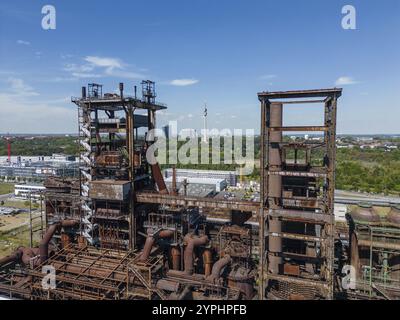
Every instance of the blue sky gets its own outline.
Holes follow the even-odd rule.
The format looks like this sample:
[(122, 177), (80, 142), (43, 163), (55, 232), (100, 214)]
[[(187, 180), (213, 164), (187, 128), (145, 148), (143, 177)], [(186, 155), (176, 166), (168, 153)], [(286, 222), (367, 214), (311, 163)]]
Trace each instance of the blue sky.
[[(202, 105), (207, 101), (209, 113), (209, 127), (222, 128), (252, 128), (259, 131), (259, 105), (256, 94), (260, 91), (324, 88), (337, 85), (345, 89), (339, 105), (338, 133), (399, 133), (400, 105), (398, 100), (400, 61), (400, 0), (345, 1), (294, 0), (235, 1), (231, 0), (161, 1), (37, 1), (9, 0), (0, 2), (0, 132), (21, 133), (73, 133), (77, 131), (76, 110), (70, 100), (71, 96), (80, 94), (80, 87), (92, 81), (104, 84), (104, 91), (113, 92), (120, 81), (124, 82), (128, 94), (143, 79), (153, 79), (157, 85), (158, 100), (168, 104), (168, 110), (158, 118), (159, 124), (178, 119), (180, 127), (202, 128)], [(42, 30), (41, 25), (41, 8), (48, 3), (56, 7), (57, 30)], [(345, 30), (341, 28), (342, 6), (352, 4), (357, 10), (357, 30)], [(286, 112), (290, 123), (314, 124), (316, 117), (312, 112), (292, 110)]]

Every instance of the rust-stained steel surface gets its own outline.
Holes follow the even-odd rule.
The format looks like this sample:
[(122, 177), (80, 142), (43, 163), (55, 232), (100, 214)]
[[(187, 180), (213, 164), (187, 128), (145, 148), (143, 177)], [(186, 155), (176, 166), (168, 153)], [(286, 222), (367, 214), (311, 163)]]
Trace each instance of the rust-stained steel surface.
[[(334, 201), (334, 180), (337, 100), (342, 95), (342, 88), (270, 92), (261, 92), (257, 95), (261, 103), (261, 172), (259, 224), (259, 236), (260, 252), (259, 275), (261, 279), (259, 287), (259, 298), (264, 299), (267, 293), (285, 299), (303, 297), (333, 299), (334, 285), (334, 240), (335, 236), (333, 207)], [(276, 114), (285, 104), (301, 104), (306, 105), (320, 103), (324, 106), (323, 126), (283, 126)], [(323, 132), (323, 142), (317, 145), (323, 151), (322, 164), (316, 167), (311, 160), (311, 148), (303, 142), (283, 143), (277, 140), (276, 133), (285, 131)], [(319, 291), (303, 289), (298, 284), (304, 284), (309, 287), (309, 277), (324, 290)], [(306, 158), (297, 163), (297, 150), (306, 148)], [(296, 163), (286, 158), (286, 149), (293, 149)], [(274, 181), (278, 176), (282, 179), (282, 186)], [(286, 257), (286, 263), (282, 265), (281, 255)], [(282, 154), (281, 163), (277, 163), (278, 155)], [(316, 100), (307, 100), (303, 98), (324, 98)], [(269, 246), (264, 247), (266, 238)], [(320, 228), (317, 234), (316, 223)], [(288, 250), (290, 255), (284, 255)]]
[(138, 192), (135, 194), (137, 202), (142, 203), (155, 203), (169, 205), (191, 207), (197, 207), (215, 209), (222, 209), (244, 211), (250, 212), (255, 211), (259, 208), (259, 202), (228, 200), (216, 199), (210, 198), (194, 197), (184, 196), (162, 195), (157, 193), (145, 192)]
[[(153, 259), (146, 264), (139, 264), (135, 261), (137, 254), (131, 251), (123, 252), (105, 249), (99, 250), (85, 246), (81, 248), (70, 245), (57, 253), (43, 264), (50, 265), (56, 269), (57, 281), (57, 287), (49, 290), (42, 286), (42, 281), (47, 273), (42, 273), (42, 264), (34, 269), (27, 269), (27, 281), (12, 282), (0, 280), (0, 291), (15, 297), (34, 299), (73, 299), (96, 300), (135, 299), (158, 299), (166, 297), (155, 286), (157, 278), (157, 273), (163, 260)], [(153, 282), (152, 276), (156, 277)]]
[(130, 189), (130, 182), (126, 181), (104, 180), (95, 180), (90, 183), (90, 188), (89, 195), (91, 198), (98, 199), (112, 200), (123, 201), (128, 197)]
[(329, 89), (304, 90), (286, 91), (269, 92), (267, 91), (258, 93), (258, 97), (265, 99), (265, 98), (270, 99), (283, 99), (292, 98), (290, 99), (298, 98), (321, 97), (329, 97), (335, 95), (336, 97), (340, 97), (342, 92), (342, 88), (331, 88)]

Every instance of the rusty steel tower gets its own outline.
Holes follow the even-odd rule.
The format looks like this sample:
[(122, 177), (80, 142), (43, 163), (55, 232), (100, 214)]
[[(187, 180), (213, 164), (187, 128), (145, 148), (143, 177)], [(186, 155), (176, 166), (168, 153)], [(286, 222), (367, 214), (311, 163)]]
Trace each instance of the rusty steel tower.
[(160, 104), (155, 101), (155, 85), (153, 81), (142, 81), (142, 99), (137, 99), (135, 90), (135, 97), (124, 95), (124, 83), (119, 83), (119, 94), (113, 93), (107, 93), (103, 94), (102, 85), (91, 83), (86, 87), (82, 87), (82, 96), (71, 100), (78, 106), (79, 116), (80, 172), (81, 218), (81, 234), (89, 244), (107, 248), (124, 249), (133, 249), (136, 245), (136, 219), (134, 193), (136, 189), (142, 189), (151, 183), (149, 168), (145, 159), (146, 148), (153, 142), (148, 136), (139, 136), (138, 129), (143, 129), (148, 133), (155, 128), (155, 111), (166, 109), (165, 105)]
[[(286, 299), (332, 299), (334, 283), (334, 208), (336, 117), (337, 101), (343, 90), (335, 88), (331, 89), (278, 92), (262, 92), (258, 94), (261, 105), (261, 171), (259, 233), (260, 252), (259, 273), (259, 298)], [(283, 106), (290, 104), (314, 105), (320, 103), (324, 108), (324, 123), (320, 126), (283, 126)], [(288, 139), (283, 136), (283, 132), (323, 133), (323, 137), (310, 141), (306, 139)]]

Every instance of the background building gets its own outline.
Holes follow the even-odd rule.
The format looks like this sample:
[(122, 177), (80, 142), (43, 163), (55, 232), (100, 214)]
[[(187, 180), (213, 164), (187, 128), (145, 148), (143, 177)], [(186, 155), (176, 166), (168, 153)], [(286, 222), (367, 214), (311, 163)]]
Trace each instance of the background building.
[(14, 193), (15, 197), (24, 199), (35, 198), (40, 198), (40, 193), (39, 195), (38, 191), (45, 190), (45, 187), (41, 185), (34, 185), (20, 184), (16, 184)]
[[(178, 180), (180, 178), (185, 179), (183, 178), (191, 179), (195, 178), (202, 179), (209, 179), (226, 180), (228, 186), (236, 186), (237, 182), (237, 175), (235, 171), (229, 171), (207, 170), (183, 169), (176, 169), (176, 176)], [(173, 172), (172, 168), (164, 169), (164, 177), (167, 179), (172, 178)]]
[(5, 157), (0, 158), (0, 177), (5, 180), (22, 179), (20, 180), (28, 179), (41, 181), (50, 176), (73, 177), (78, 175), (79, 161), (78, 163), (75, 156), (59, 154), (54, 154), (50, 157), (40, 156), (35, 156), (23, 157), (19, 156), (11, 158), (11, 163), (7, 162)]
[[(177, 188), (180, 195), (185, 193), (184, 189), (185, 179), (186, 181), (186, 194), (194, 196), (207, 196), (212, 193), (217, 193), (223, 191), (227, 186), (227, 181), (224, 179), (197, 178), (196, 178), (177, 177)], [(173, 177), (165, 178), (165, 182), (169, 190), (171, 190)]]

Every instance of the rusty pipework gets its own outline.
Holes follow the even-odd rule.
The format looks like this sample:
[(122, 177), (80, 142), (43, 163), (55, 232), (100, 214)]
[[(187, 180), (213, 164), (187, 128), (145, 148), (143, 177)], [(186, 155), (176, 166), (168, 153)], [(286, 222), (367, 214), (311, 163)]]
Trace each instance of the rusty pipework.
[(206, 249), (203, 253), (204, 272), (204, 273), (207, 278), (210, 274), (211, 275), (212, 266), (213, 264), (212, 253), (210, 249)]
[(192, 287), (188, 285), (186, 285), (183, 290), (179, 293), (175, 292), (173, 292), (169, 295), (168, 300), (192, 300), (189, 298), (192, 294)]
[[(33, 259), (38, 256), (39, 252), (38, 248), (19, 247), (11, 254), (7, 256), (0, 259), (0, 267), (12, 262), (16, 263), (20, 263), (21, 262), (25, 265), (29, 265), (32, 260)], [(38, 264), (38, 259), (34, 260), (33, 261), (33, 266), (39, 265)]]
[(95, 277), (108, 278), (116, 280), (121, 282), (126, 280), (126, 274), (119, 272), (113, 272), (111, 275), (109, 270), (105, 269), (103, 265), (98, 266), (98, 265), (88, 268), (87, 266), (75, 265), (67, 264), (66, 266), (64, 262), (56, 261), (52, 261), (52, 265), (58, 270), (62, 268), (62, 272), (73, 273), (71, 274), (90, 276)]
[[(279, 266), (282, 262), (282, 258), (278, 255), (282, 252), (282, 237), (269, 236), (268, 241), (269, 250), (268, 257), (269, 262), (268, 267), (270, 272), (274, 274), (279, 274)], [(280, 153), (279, 145), (282, 141), (282, 131), (270, 132), (270, 138), (271, 146), (268, 150), (269, 166), (275, 170), (280, 171), (282, 167), (281, 151)], [(270, 198), (269, 208), (274, 209), (280, 209), (280, 204), (278, 198), (282, 198), (282, 176), (276, 175), (268, 175), (268, 195)], [(272, 103), (270, 107), (270, 113), (269, 118), (271, 127), (282, 127), (283, 107), (281, 103)], [(269, 217), (268, 224), (269, 222), (269, 234), (279, 234), (282, 230), (282, 223), (278, 217)]]
[(70, 236), (68, 234), (64, 233), (62, 233), (61, 236), (61, 244), (62, 248), (65, 248), (69, 246), (71, 242)]
[(173, 166), (172, 171), (172, 189), (171, 194), (173, 195), (177, 195), (177, 189), (176, 172), (176, 168), (177, 167)]
[(181, 256), (181, 251), (179, 247), (175, 246), (171, 248), (172, 264), (172, 269), (175, 270), (180, 270)]
[(62, 227), (72, 227), (80, 223), (76, 220), (63, 220), (61, 221), (56, 223), (52, 225), (48, 228), (39, 245), (40, 262), (42, 263), (48, 259), (48, 251), (49, 243), (52, 238), (57, 231), (58, 230)]
[(164, 179), (162, 175), (160, 167), (158, 163), (151, 165), (151, 170), (153, 178), (156, 183), (160, 194), (168, 194), (168, 190), (165, 183)]
[(175, 234), (172, 230), (162, 230), (155, 236), (148, 234), (143, 250), (139, 258), (139, 261), (143, 262), (147, 260), (149, 257), (153, 246), (157, 238), (163, 239), (170, 238)]
[(230, 256), (231, 255), (225, 255), (217, 261), (213, 266), (212, 270), (211, 275), (207, 277), (207, 280), (213, 283), (216, 283), (219, 279), (223, 270), (232, 260)]
[(178, 292), (180, 288), (180, 284), (179, 282), (163, 279), (161, 279), (157, 281), (156, 286), (158, 289), (173, 292)]
[(0, 259), (0, 267), (7, 264), (12, 262), (16, 262), (21, 259), (22, 252), (18, 249), (11, 254)]
[[(12, 254), (1, 259), (0, 262), (0, 267), (11, 262), (21, 262), (25, 265), (29, 265), (33, 260), (33, 266), (39, 265), (39, 262), (42, 263), (47, 260), (48, 256), (48, 245), (54, 234), (59, 228), (64, 227), (71, 227), (79, 223), (79, 221), (73, 220), (64, 220), (50, 226), (47, 230), (39, 245), (39, 248), (34, 248), (20, 247)], [(39, 255), (41, 259), (31, 260)]]
[(194, 252), (194, 248), (203, 245), (207, 244), (209, 240), (207, 235), (201, 236), (195, 236), (192, 234), (187, 234), (184, 239), (184, 240), (187, 244), (187, 246), (184, 252), (184, 272), (189, 275), (193, 274), (194, 270), (194, 260), (193, 256)]

